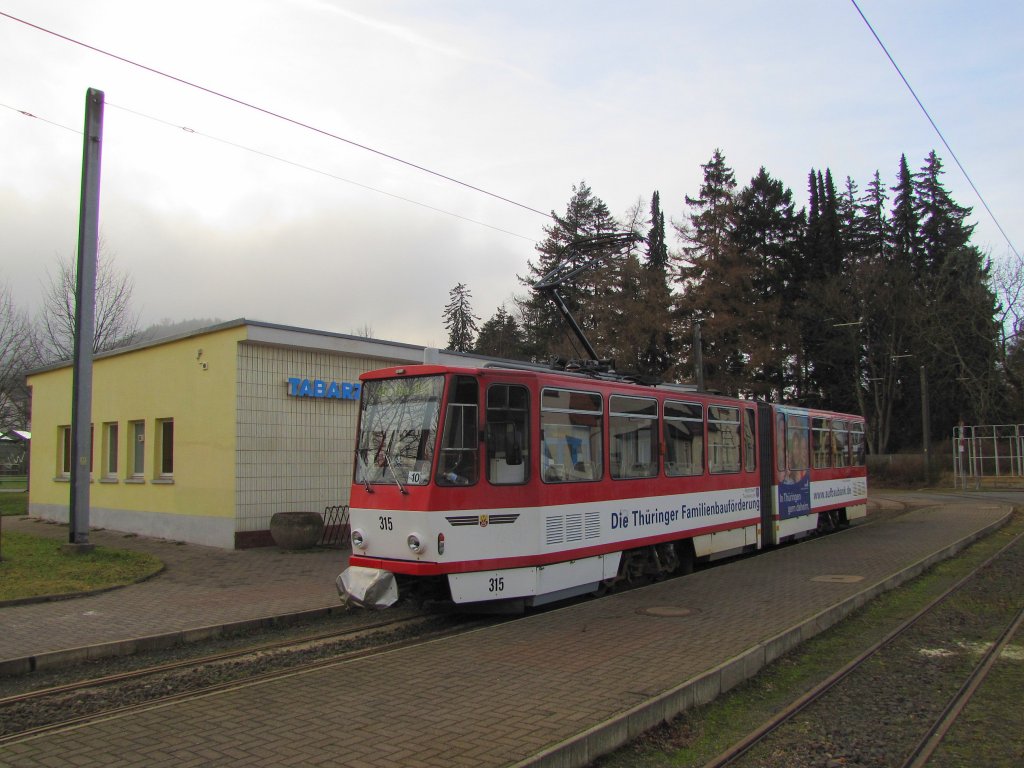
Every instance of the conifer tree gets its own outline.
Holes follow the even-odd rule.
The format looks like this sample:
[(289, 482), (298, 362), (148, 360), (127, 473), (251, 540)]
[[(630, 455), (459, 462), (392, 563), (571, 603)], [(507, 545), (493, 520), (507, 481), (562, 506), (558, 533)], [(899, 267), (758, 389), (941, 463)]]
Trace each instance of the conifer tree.
[(928, 155), (925, 165), (913, 180), (916, 210), (920, 228), (919, 245), (926, 270), (940, 266), (949, 254), (967, 245), (974, 230), (974, 225), (965, 223), (972, 209), (957, 205), (942, 184), (941, 177), (944, 173), (941, 161), (933, 150)]
[(496, 310), (495, 314), (482, 325), (475, 343), (474, 351), (479, 354), (510, 359), (523, 359), (523, 339), (521, 329), (515, 318), (502, 305)]
[(886, 189), (881, 180), (879, 172), (876, 170), (871, 182), (867, 186), (865, 194), (858, 202), (857, 218), (860, 222), (859, 237), (857, 241), (856, 257), (858, 261), (868, 261), (874, 263), (885, 263), (890, 250), (890, 232), (891, 228), (886, 207), (887, 199)]
[(449, 302), (445, 307), (443, 313), (444, 324), (449, 333), (448, 344), (448, 349), (459, 352), (469, 352), (473, 346), (474, 336), (478, 329), (476, 322), (481, 319), (473, 314), (471, 306), (471, 291), (465, 284), (460, 282), (449, 292)]
[[(578, 238), (617, 231), (619, 226), (603, 201), (595, 196), (584, 180), (579, 185), (575, 185), (564, 215), (560, 217), (552, 211), (555, 223), (544, 228), (546, 237), (536, 248), (539, 259), (528, 263), (528, 274), (519, 278), (524, 285), (530, 286), (561, 262), (575, 268), (597, 254), (579, 256), (569, 246)], [(562, 319), (547, 297), (533, 294), (526, 298), (522, 314), (527, 323), (524, 328), (526, 351), (535, 360), (549, 359), (555, 355), (576, 358), (584, 356), (584, 351), (575, 348), (575, 340), (568, 337), (564, 331)], [(604, 264), (581, 274), (573, 283), (572, 289), (563, 292), (566, 303), (575, 320), (587, 334), (596, 337), (590, 341), (600, 350), (599, 343), (610, 336), (610, 329), (597, 327), (605, 311), (600, 296), (605, 297), (618, 278), (613, 258)]]
[(899, 392), (899, 359), (894, 359), (894, 350), (904, 348), (910, 302), (912, 278), (907, 265), (898, 265), (894, 262), (890, 222), (887, 205), (887, 190), (877, 170), (857, 205), (857, 235), (850, 253), (851, 291), (855, 311), (843, 319), (844, 331), (858, 348), (859, 356), (853, 371), (858, 410), (866, 419), (867, 439), (870, 453), (885, 453), (893, 427), (894, 406)]
[(744, 384), (745, 359), (741, 344), (743, 302), (751, 281), (751, 268), (742, 259), (734, 239), (736, 182), (734, 172), (726, 163), (723, 153), (717, 148), (708, 163), (702, 165), (704, 178), (698, 198), (684, 197), (689, 210), (686, 222), (676, 228), (683, 243), (680, 270), (681, 294), (678, 304), (681, 319), (688, 329), (700, 324), (703, 343), (703, 358), (707, 383), (726, 392), (737, 392)]
[(998, 353), (998, 335), (996, 298), (990, 286), (990, 268), (984, 256), (969, 242), (975, 226), (966, 221), (972, 210), (956, 204), (942, 183), (942, 162), (933, 150), (914, 179), (915, 203), (920, 227), (918, 241), (924, 272), (919, 282), (926, 311), (918, 315), (915, 330), (915, 362), (924, 368), (928, 377), (945, 383), (938, 391), (929, 392), (931, 428), (947, 432), (961, 418), (975, 423), (991, 410), (998, 399), (996, 369)]
[(920, 229), (917, 206), (915, 202), (913, 179), (905, 155), (901, 155), (897, 183), (892, 189), (894, 194), (891, 221), (891, 246), (893, 262), (908, 265), (916, 277), (924, 274), (924, 263), (920, 256), (920, 249), (919, 245)]
[(666, 240), (665, 217), (660, 204), (660, 193), (654, 190), (651, 200), (649, 224), (641, 275), (641, 291), (643, 306), (639, 309), (642, 322), (639, 348), (635, 350), (637, 372), (651, 377), (664, 377), (674, 366), (675, 341), (672, 326), (672, 299), (669, 276), (670, 259)]
[(735, 241), (744, 259), (752, 269), (750, 291), (744, 303), (745, 317), (743, 343), (748, 359), (748, 392), (778, 402), (791, 395), (792, 373), (799, 343), (799, 335), (792, 309), (799, 298), (794, 292), (801, 236), (804, 228), (803, 215), (795, 211), (791, 191), (763, 168), (737, 196)]

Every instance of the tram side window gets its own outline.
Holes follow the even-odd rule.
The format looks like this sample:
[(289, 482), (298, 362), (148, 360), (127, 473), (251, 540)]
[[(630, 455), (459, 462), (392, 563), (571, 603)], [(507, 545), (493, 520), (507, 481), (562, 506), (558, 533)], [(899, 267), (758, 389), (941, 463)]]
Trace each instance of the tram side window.
[(743, 421), (745, 454), (745, 471), (750, 472), (756, 470), (756, 466), (757, 448), (755, 438), (755, 413), (753, 409), (747, 408), (743, 412), (744, 423)]
[(809, 463), (808, 448), (808, 417), (790, 414), (787, 419), (787, 468), (786, 483), (802, 482), (806, 477)]
[(602, 417), (603, 413), (602, 396), (597, 393), (550, 388), (542, 390), (541, 417), (541, 432), (542, 450), (540, 458), (543, 482), (575, 482), (597, 480), (601, 478), (603, 473)]
[(832, 450), (831, 440), (832, 436), (830, 424), (826, 418), (813, 418), (811, 435), (812, 441), (812, 464), (815, 469), (827, 468), (831, 466)]
[(853, 466), (864, 466), (865, 462), (865, 445), (864, 424), (860, 422), (855, 422), (850, 424), (850, 437), (851, 459)]
[(609, 400), (609, 457), (611, 477), (615, 479), (645, 478), (655, 476), (658, 472), (657, 441), (657, 401), (652, 398), (643, 398), (612, 395)]
[(665, 473), (670, 476), (691, 476), (704, 474), (704, 439), (703, 408), (700, 404), (666, 400), (664, 406), (664, 425), (666, 452)]
[(496, 384), (487, 389), (486, 422), (485, 432), (488, 458), (487, 477), (492, 484), (520, 484), (527, 482), (529, 462), (529, 422), (528, 417), (529, 393), (525, 387), (505, 384)]
[(436, 480), (439, 485), (453, 485), (462, 486), (476, 484), (478, 477), (479, 439), (478, 416), (478, 385), (475, 378), (467, 376), (456, 376), (453, 380), (451, 393), (445, 414), (440, 455)]
[(741, 467), (740, 448), (740, 427), (739, 408), (711, 405), (708, 408), (708, 429), (709, 469), (711, 473), (732, 473), (739, 472)]
[(839, 468), (850, 466), (849, 453), (848, 425), (846, 421), (832, 421), (833, 459), (832, 466)]

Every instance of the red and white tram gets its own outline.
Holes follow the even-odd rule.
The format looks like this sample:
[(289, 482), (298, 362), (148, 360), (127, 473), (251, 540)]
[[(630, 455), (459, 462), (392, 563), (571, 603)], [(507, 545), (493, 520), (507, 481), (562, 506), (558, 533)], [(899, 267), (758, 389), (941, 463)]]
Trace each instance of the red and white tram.
[(694, 562), (774, 545), (866, 515), (867, 493), (863, 419), (857, 416), (734, 399), (675, 385), (641, 386), (614, 377), (521, 367), (462, 368), (422, 365), (386, 369), (363, 374), (359, 434), (350, 506), (353, 549), (348, 568), (337, 578), (342, 599), (379, 608), (396, 602), (399, 591), (430, 587), (438, 597), (460, 604), (513, 599), (532, 606), (601, 589), (615, 583), (691, 569)]

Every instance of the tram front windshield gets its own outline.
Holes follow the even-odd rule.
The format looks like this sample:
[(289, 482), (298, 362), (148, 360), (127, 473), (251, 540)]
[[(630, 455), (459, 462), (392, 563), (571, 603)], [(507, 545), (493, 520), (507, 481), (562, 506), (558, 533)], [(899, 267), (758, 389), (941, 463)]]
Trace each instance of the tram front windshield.
[(442, 375), (365, 381), (362, 388), (360, 431), (356, 455), (355, 478), (357, 483), (412, 485), (425, 485), (429, 482), (444, 383)]

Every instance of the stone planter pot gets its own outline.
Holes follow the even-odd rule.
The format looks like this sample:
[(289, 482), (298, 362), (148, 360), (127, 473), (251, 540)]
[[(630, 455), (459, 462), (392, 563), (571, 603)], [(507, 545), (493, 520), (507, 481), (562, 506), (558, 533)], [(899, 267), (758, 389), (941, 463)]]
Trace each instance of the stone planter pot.
[(320, 539), (323, 531), (323, 519), (320, 513), (309, 511), (293, 511), (273, 513), (270, 523), (270, 535), (279, 548), (286, 550), (308, 549), (314, 547)]

